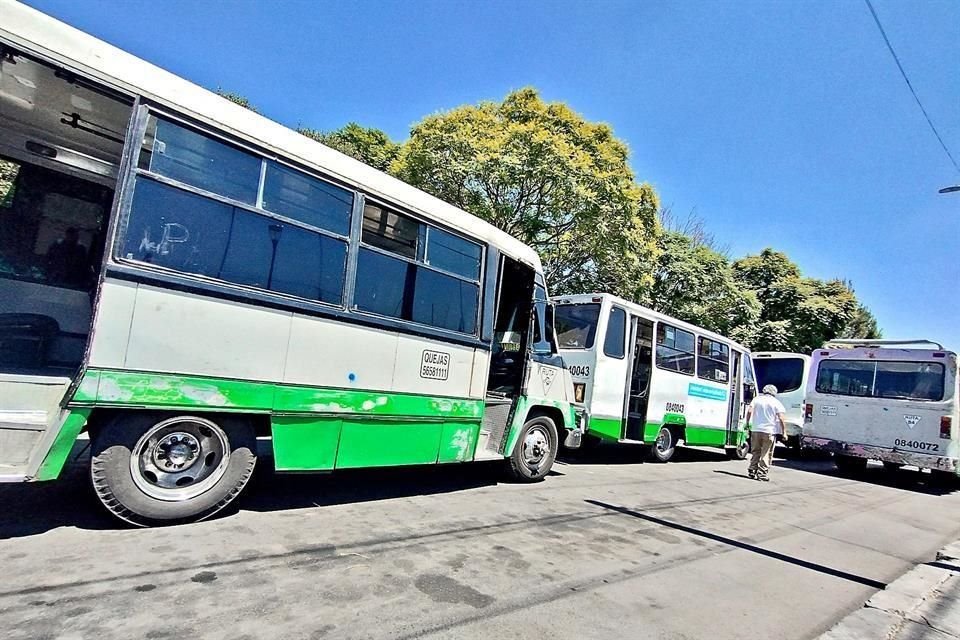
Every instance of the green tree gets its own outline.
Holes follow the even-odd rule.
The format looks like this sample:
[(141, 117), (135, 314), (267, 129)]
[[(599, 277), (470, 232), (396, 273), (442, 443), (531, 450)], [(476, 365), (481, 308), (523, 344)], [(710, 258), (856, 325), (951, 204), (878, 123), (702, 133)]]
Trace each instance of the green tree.
[(881, 339), (884, 335), (878, 325), (877, 320), (870, 310), (862, 304), (858, 304), (850, 320), (841, 332), (838, 337), (843, 338)]
[(14, 193), (14, 183), (19, 170), (19, 164), (10, 161), (0, 160), (0, 207), (4, 207), (9, 206), (13, 199)]
[(414, 126), (390, 171), (410, 183), (489, 222), (536, 248), (542, 258), (551, 289), (558, 293), (603, 290), (636, 300), (652, 286), (651, 268), (656, 254), (658, 196), (649, 184), (637, 184), (628, 164), (628, 149), (606, 124), (588, 122), (563, 103), (545, 103), (534, 89), (526, 88), (511, 93), (501, 102), (483, 102), (429, 116)]
[(386, 133), (379, 129), (364, 127), (356, 123), (352, 122), (339, 129), (327, 132), (306, 128), (299, 128), (298, 132), (382, 171), (387, 171), (398, 156), (400, 151), (400, 145), (389, 138)]
[(741, 342), (751, 342), (760, 311), (760, 304), (755, 293), (736, 280), (729, 261), (723, 254), (692, 235), (676, 230), (666, 230), (659, 239), (659, 253), (653, 275), (653, 283), (649, 297), (645, 300), (652, 308), (730, 337)]
[(830, 340), (850, 332), (873, 331), (879, 334), (875, 319), (857, 299), (851, 287), (843, 281), (836, 279), (824, 281), (818, 279), (803, 277), (798, 266), (783, 253), (766, 248), (759, 255), (746, 257), (733, 263), (734, 278), (744, 287), (754, 292), (761, 306), (760, 316), (748, 346), (758, 350), (776, 350), (808, 353)]
[(242, 95), (224, 90), (219, 86), (215, 91), (216, 94), (230, 101), (254, 112), (255, 113), (261, 113), (255, 106), (250, 103), (249, 99)]

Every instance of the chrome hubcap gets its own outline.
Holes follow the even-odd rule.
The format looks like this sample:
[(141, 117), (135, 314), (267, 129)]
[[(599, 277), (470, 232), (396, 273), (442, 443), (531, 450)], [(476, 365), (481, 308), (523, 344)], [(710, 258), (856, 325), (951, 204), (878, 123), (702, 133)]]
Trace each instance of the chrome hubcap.
[(200, 443), (194, 436), (188, 433), (178, 432), (166, 436), (158, 443), (153, 453), (153, 461), (157, 467), (166, 472), (174, 472), (188, 468), (197, 461), (200, 448)]
[(532, 468), (537, 468), (543, 463), (550, 451), (549, 439), (546, 431), (543, 427), (537, 426), (533, 426), (527, 433), (523, 442), (523, 454), (524, 462)]
[(656, 445), (659, 451), (663, 452), (669, 449), (671, 444), (672, 439), (669, 431), (663, 428), (658, 435), (656, 442)]
[(225, 472), (229, 461), (229, 448), (227, 436), (217, 424), (204, 418), (189, 416), (180, 416), (159, 422), (145, 432), (131, 452), (130, 461), (131, 475), (137, 487), (147, 495), (163, 501), (184, 501), (198, 496), (217, 484)]

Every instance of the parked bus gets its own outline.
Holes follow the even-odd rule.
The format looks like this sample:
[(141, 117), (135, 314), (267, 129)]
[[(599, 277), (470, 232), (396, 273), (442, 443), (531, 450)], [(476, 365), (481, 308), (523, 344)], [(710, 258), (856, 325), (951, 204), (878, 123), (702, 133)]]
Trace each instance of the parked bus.
[(905, 341), (873, 340), (835, 340), (814, 352), (806, 395), (803, 447), (832, 453), (838, 469), (851, 471), (864, 468), (870, 458), (881, 461), (889, 468), (910, 465), (950, 475), (957, 474), (960, 450), (957, 355), (937, 343), (925, 340)]
[(584, 294), (555, 297), (557, 337), (561, 354), (573, 377), (576, 400), (585, 402), (589, 415), (588, 436), (606, 441), (649, 445), (654, 460), (669, 461), (679, 444), (724, 447), (732, 457), (745, 458), (749, 446), (743, 423), (746, 407), (756, 392), (749, 351), (730, 339), (609, 294)]
[(306, 471), (505, 459), (516, 478), (533, 482), (548, 474), (561, 439), (576, 447), (580, 433), (570, 377), (558, 359), (540, 259), (530, 247), (465, 212), (24, 5), (0, 0), (0, 466), (0, 480), (12, 482), (56, 479), (81, 430), (91, 438), (91, 482), (102, 503), (115, 515), (138, 526), (204, 519), (231, 502), (247, 483), (257, 459), (257, 438), (269, 437), (276, 471)]
[(795, 449), (800, 449), (803, 423), (803, 402), (806, 389), (810, 363), (810, 356), (798, 353), (778, 352), (754, 352), (751, 356), (759, 390), (768, 384), (772, 384), (778, 388), (778, 398), (786, 409), (787, 445)]

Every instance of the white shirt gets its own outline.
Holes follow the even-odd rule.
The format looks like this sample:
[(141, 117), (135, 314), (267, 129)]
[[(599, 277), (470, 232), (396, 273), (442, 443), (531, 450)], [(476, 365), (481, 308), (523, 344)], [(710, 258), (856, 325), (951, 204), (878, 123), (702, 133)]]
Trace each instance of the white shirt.
[(780, 434), (781, 430), (777, 414), (785, 414), (785, 407), (779, 400), (772, 396), (765, 394), (761, 394), (754, 399), (751, 404), (752, 415), (750, 428), (754, 432), (772, 434)]

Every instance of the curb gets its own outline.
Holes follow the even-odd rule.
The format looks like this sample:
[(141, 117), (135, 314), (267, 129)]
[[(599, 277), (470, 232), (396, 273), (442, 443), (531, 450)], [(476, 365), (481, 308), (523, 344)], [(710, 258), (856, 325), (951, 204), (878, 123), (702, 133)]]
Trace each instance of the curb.
[(935, 560), (918, 565), (869, 599), (864, 606), (846, 617), (821, 636), (819, 640), (860, 640), (864, 639), (889, 640), (960, 640), (960, 540), (938, 551)]

